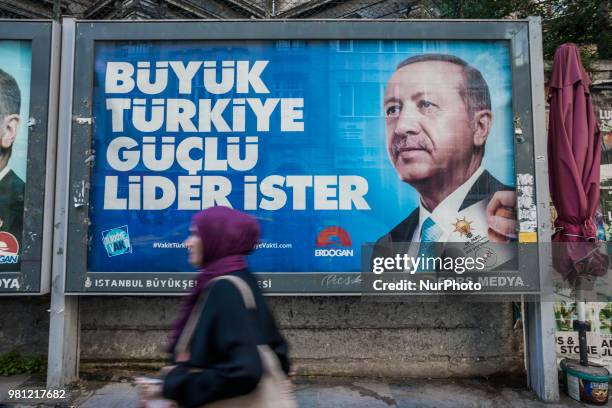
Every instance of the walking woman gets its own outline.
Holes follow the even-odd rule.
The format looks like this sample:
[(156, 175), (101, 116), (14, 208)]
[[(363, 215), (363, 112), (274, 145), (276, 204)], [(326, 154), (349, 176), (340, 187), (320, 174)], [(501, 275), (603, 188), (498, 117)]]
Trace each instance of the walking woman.
[(166, 374), (163, 385), (163, 397), (176, 401), (181, 407), (292, 408), (296, 406), (287, 378), (289, 367), (286, 343), (280, 333), (253, 276), (247, 268), (246, 255), (253, 250), (259, 239), (260, 227), (253, 217), (226, 207), (212, 207), (194, 215), (186, 244), (189, 251), (189, 262), (200, 269), (195, 290), (187, 298), (173, 327), (170, 349), (173, 353), (175, 365)]

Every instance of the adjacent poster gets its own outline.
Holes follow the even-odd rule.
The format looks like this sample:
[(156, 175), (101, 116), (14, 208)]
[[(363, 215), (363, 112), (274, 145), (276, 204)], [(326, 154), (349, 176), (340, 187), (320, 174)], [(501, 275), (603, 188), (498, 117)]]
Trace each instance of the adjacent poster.
[[(598, 238), (603, 241), (612, 241), (612, 87), (608, 84), (604, 83), (591, 88), (591, 95), (595, 112), (602, 136), (600, 180), (601, 184), (600, 205), (596, 218)], [(586, 318), (590, 329), (587, 333), (588, 355), (590, 361), (603, 365), (612, 371), (612, 302), (586, 302)], [(575, 303), (571, 299), (573, 293), (567, 292), (565, 300), (555, 303), (554, 310), (557, 328), (556, 338), (558, 359), (567, 358), (579, 359), (578, 334), (573, 328), (573, 323), (577, 318)], [(608, 292), (604, 289), (599, 294), (602, 300), (609, 299)], [(597, 285), (605, 288), (604, 278), (597, 278)]]
[[(587, 350), (589, 361), (606, 366), (610, 370), (612, 370), (612, 303), (604, 302), (589, 302), (586, 306), (586, 319), (590, 329), (587, 333)], [(577, 331), (573, 331), (573, 323), (577, 318), (575, 303), (571, 301), (562, 301), (555, 303), (554, 308), (557, 332), (556, 336), (557, 352), (558, 360), (565, 358), (579, 359), (579, 344)]]
[[(24, 210), (24, 201), (28, 154), (28, 125), (30, 98), (31, 63), (32, 59), (31, 41), (0, 41), (0, 281), (2, 277), (2, 272), (10, 272), (21, 271), (21, 258)], [(6, 281), (7, 286), (20, 286), (16, 280), (10, 278), (10, 282)]]
[(600, 179), (601, 183), (600, 210), (599, 213), (602, 217), (598, 219), (598, 225), (599, 237), (601, 240), (612, 241), (612, 84), (594, 87), (591, 94), (593, 101), (594, 108), (602, 136), (602, 147)]
[(188, 263), (185, 241), (193, 213), (214, 205), (230, 206), (254, 215), (262, 224), (263, 238), (249, 260), (252, 271), (270, 273), (341, 273), (362, 271), (362, 248), (373, 245), (375, 254), (387, 242), (420, 242), (425, 234), (432, 243), (458, 242), (463, 250), (483, 253), (492, 268), (516, 259), (516, 249), (493, 253), (488, 242), (516, 242), (517, 214), (522, 230), (535, 232), (534, 175), (522, 174), (517, 204), (512, 99), (512, 61), (509, 41), (353, 40), (229, 41), (96, 42), (94, 59), (92, 161), (90, 183), (87, 270), (97, 276), (92, 285), (104, 285), (104, 273), (151, 272), (196, 272)]

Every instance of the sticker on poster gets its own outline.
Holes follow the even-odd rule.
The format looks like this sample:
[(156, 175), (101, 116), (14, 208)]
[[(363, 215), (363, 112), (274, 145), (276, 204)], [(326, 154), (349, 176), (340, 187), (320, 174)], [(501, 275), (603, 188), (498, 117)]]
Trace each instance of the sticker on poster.
[(109, 257), (111, 257), (131, 253), (132, 249), (129, 233), (127, 225), (104, 231), (102, 232), (103, 238), (103, 243)]

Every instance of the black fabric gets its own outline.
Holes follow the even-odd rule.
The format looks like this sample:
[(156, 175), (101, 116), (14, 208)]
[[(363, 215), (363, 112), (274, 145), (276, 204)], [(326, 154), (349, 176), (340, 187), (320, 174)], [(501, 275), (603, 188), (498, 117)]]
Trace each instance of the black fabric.
[[(226, 280), (218, 281), (205, 290), (206, 303), (193, 337), (190, 350), (192, 359), (186, 364), (180, 364), (166, 376), (163, 388), (164, 397), (177, 401), (182, 407), (195, 407), (215, 401), (246, 394), (255, 389), (262, 375), (262, 365), (256, 345), (267, 344), (277, 354), (284, 372), (289, 373), (289, 362), (287, 356), (287, 345), (277, 328), (273, 317), (258, 287), (255, 277), (247, 269), (231, 273), (247, 281), (255, 296), (256, 310), (247, 310), (241, 295), (233, 283)], [(189, 372), (193, 368), (203, 369), (198, 372)]]
[[(8, 232), (15, 236), (21, 248), (22, 240), (24, 197), (25, 183), (10, 169), (7, 174), (0, 180), (0, 231)], [(0, 264), (0, 271), (12, 271), (20, 269), (20, 263), (16, 264)]]
[[(372, 258), (377, 257), (393, 257), (397, 253), (402, 250), (401, 245), (396, 244), (407, 243), (405, 250), (408, 251), (408, 246), (412, 240), (413, 235), (419, 223), (419, 206), (409, 214), (410, 215), (403, 220), (388, 233), (378, 239), (374, 245)], [(484, 199), (489, 199), (496, 191), (514, 191), (515, 187), (506, 186), (493, 177), (489, 172), (485, 170), (471, 188), (460, 207), (460, 211)]]

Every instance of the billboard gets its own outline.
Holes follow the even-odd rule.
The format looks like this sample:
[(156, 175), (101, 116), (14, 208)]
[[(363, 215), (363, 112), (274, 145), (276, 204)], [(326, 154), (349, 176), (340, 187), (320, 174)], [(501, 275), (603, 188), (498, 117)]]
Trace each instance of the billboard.
[(48, 136), (52, 38), (52, 22), (27, 22), (1, 21), (0, 26), (0, 294), (34, 294), (47, 292), (49, 284), (51, 235), (45, 232), (51, 227), (52, 219), (45, 210), (53, 197), (53, 193), (45, 194), (49, 179), (54, 176), (54, 161), (47, 162), (47, 149), (54, 140)]
[(27, 169), (27, 157), (28, 135), (27, 120), (29, 113), (31, 66), (31, 45), (29, 41), (0, 41), (0, 179), (0, 271), (19, 270), (21, 265), (20, 256), (20, 247), (22, 243), (25, 184)]
[[(126, 31), (122, 39), (97, 34), (94, 23), (77, 46), (77, 59), (90, 61), (81, 68), (90, 70), (82, 84), (83, 96), (91, 95), (91, 108), (77, 116), (92, 117), (92, 125), (83, 130), (90, 141), (88, 146), (73, 140), (73, 147), (88, 153), (86, 189), (76, 193), (88, 209), (73, 211), (88, 222), (78, 236), (86, 237), (87, 246), (79, 250), (78, 261), (83, 270), (68, 282), (68, 292), (180, 292), (190, 288), (196, 270), (188, 264), (185, 243), (193, 213), (217, 204), (232, 207), (256, 216), (262, 227), (262, 240), (249, 258), (249, 267), (261, 277), (261, 287), (275, 293), (358, 291), (359, 273), (391, 243), (422, 242), (427, 233), (433, 243), (456, 243), (463, 252), (483, 253), (489, 268), (518, 269), (518, 246), (491, 247), (498, 243), (517, 243), (517, 229), (526, 234), (536, 234), (533, 172), (520, 172), (516, 164), (516, 126), (518, 85), (511, 36), (448, 40), (422, 38), (336, 39), (288, 38), (237, 39), (146, 39), (143, 33), (135, 42)], [(86, 56), (78, 57), (88, 41), (96, 44)]]

